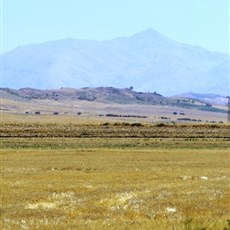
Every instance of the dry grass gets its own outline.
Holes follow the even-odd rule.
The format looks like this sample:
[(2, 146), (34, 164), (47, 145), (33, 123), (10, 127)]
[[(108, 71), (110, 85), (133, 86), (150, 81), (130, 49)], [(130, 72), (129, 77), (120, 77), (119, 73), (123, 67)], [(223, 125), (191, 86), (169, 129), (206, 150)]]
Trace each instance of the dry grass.
[(223, 229), (227, 226), (230, 215), (230, 168), (230, 155), (226, 140), (201, 139), (197, 140), (169, 139), (165, 140), (141, 138), (120, 139), (86, 138), (75, 139), (61, 138), (50, 138), (24, 139), (1, 139), (1, 192), (2, 196), (1, 211), (1, 229), (179, 229)]
[[(177, 118), (187, 117), (193, 119), (202, 120), (203, 123), (212, 121), (221, 122), (219, 121), (227, 122), (227, 117), (226, 113), (204, 111), (193, 109), (180, 108), (171, 106), (153, 105), (124, 104), (108, 103), (104, 103), (76, 100), (61, 100), (57, 101), (53, 100), (41, 100), (25, 101), (25, 102), (6, 99), (2, 98), (0, 107), (2, 119), (5, 121), (21, 122), (26, 121), (38, 121), (42, 120), (50, 122), (51, 120), (54, 122), (64, 122), (68, 121), (73, 123), (83, 122), (85, 118), (92, 120), (106, 120), (111, 121), (111, 118), (99, 117), (99, 114), (106, 114), (110, 113), (115, 114), (130, 115), (144, 115), (149, 117), (145, 119), (129, 118), (128, 119), (122, 118), (115, 118), (119, 121), (124, 121), (131, 120), (151, 123), (154, 122), (162, 122), (161, 116), (167, 117), (167, 119), (163, 121), (171, 122), (169, 121), (178, 122)], [(40, 111), (42, 115), (38, 116), (34, 115), (35, 111)], [(59, 116), (52, 116), (53, 112), (59, 112)], [(218, 107), (220, 109), (227, 110), (226, 106)], [(77, 116), (78, 112), (82, 112), (80, 116)], [(178, 113), (177, 115), (173, 115), (174, 111)], [(186, 114), (182, 117), (180, 113)], [(194, 123), (200, 123), (199, 121)]]
[(141, 123), (101, 120), (97, 118), (67, 116), (30, 116), (7, 114), (2, 114), (2, 120), (0, 129), (1, 135), (1, 229), (168, 229), (214, 229), (222, 229), (230, 227), (227, 221), (230, 217), (230, 179), (229, 124), (201, 125), (170, 125)]
[(28, 138), (63, 138), (84, 138), (96, 137), (105, 138), (175, 138), (221, 138), (230, 139), (229, 124), (199, 124), (187, 125), (179, 124), (181, 125), (171, 124), (166, 125), (163, 123), (151, 124), (136, 122), (104, 122), (100, 123), (98, 122), (86, 123), (88, 119), (82, 119), (82, 123), (79, 118), (78, 123), (64, 122), (55, 122), (43, 120), (38, 122), (27, 120), (27, 122), (1, 122), (0, 133), (1, 137)]

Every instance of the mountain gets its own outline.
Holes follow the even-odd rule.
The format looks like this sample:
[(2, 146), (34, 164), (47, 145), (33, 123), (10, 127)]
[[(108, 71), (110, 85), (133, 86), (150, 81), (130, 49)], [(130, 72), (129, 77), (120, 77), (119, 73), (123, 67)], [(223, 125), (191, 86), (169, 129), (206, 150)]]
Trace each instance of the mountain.
[(152, 29), (149, 29), (132, 36), (103, 41), (68, 39), (20, 47), (2, 55), (2, 87), (18, 88), (28, 87), (44, 89), (49, 88), (72, 87), (80, 88), (83, 87), (90, 87), (111, 86), (119, 88), (124, 88), (133, 86), (135, 90), (147, 92), (153, 92), (155, 91), (167, 96), (177, 94), (181, 92), (191, 91), (201, 93), (212, 93), (224, 95), (228, 95), (229, 83), (229, 55), (210, 51), (201, 48), (179, 43), (172, 40), (160, 34)]
[(201, 94), (190, 92), (186, 92), (188, 93), (184, 93), (176, 96), (178, 97), (192, 99), (201, 100), (199, 101), (206, 102), (211, 104), (222, 105), (227, 105), (227, 97), (219, 95), (213, 94)]

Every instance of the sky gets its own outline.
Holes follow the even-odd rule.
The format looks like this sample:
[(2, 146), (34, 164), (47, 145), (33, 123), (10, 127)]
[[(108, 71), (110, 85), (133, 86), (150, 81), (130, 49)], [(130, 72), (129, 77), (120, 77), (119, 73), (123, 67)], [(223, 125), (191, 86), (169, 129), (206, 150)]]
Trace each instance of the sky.
[(1, 53), (9, 51), (19, 46), (69, 38), (83, 39), (106, 40), (118, 37), (129, 36), (147, 29), (152, 28), (162, 34), (176, 41), (196, 46), (200, 46), (209, 50), (227, 53), (230, 53), (229, 42), (230, 38), (229, 34), (230, 20), (230, 0), (1, 0)]

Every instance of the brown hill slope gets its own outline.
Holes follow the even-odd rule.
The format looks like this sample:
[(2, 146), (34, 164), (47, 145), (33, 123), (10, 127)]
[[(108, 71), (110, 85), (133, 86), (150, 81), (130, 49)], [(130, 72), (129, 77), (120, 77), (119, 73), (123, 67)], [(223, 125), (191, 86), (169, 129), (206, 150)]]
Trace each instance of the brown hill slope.
[(226, 110), (214, 107), (209, 104), (205, 102), (197, 101), (193, 99), (175, 98), (164, 97), (156, 92), (151, 93), (149, 92), (137, 92), (132, 89), (132, 87), (128, 88), (121, 89), (112, 87), (100, 87), (96, 88), (85, 88), (77, 89), (71, 88), (49, 89), (45, 90), (28, 88), (23, 88), (18, 90), (6, 88), (2, 88), (1, 91), (7, 96), (8, 100), (10, 97), (14, 100), (43, 100), (66, 101), (88, 101), (106, 103), (129, 104), (154, 105), (170, 106), (188, 109), (193, 109), (205, 111), (226, 113)]

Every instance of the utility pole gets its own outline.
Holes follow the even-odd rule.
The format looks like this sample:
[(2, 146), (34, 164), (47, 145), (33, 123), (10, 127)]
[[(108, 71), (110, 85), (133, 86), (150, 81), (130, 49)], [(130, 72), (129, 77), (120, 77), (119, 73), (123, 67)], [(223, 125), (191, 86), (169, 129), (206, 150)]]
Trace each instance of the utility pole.
[(228, 96), (227, 98), (228, 102), (227, 100), (228, 109), (227, 107), (228, 118), (228, 122), (230, 122), (230, 96)]

